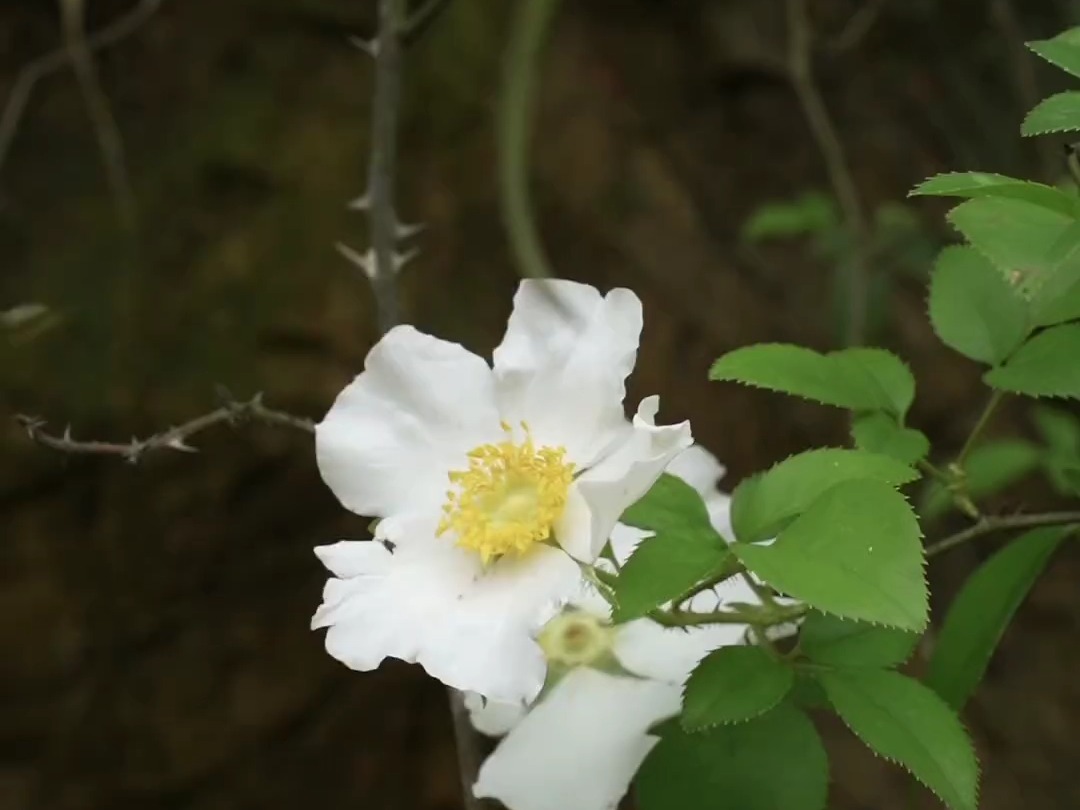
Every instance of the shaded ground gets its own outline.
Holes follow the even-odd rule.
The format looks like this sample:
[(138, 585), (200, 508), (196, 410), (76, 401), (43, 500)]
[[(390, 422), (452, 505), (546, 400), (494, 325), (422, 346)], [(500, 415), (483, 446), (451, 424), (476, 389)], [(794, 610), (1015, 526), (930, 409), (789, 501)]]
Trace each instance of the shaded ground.
[[(14, 428), (0, 431), (0, 724), (0, 808), (282, 808), (306, 805), (422, 809), (459, 807), (456, 768), (442, 689), (405, 665), (360, 677), (331, 661), (307, 626), (324, 578), (310, 547), (365, 531), (365, 521), (344, 514), (318, 480), (307, 439), (253, 426), (201, 437), (202, 454), (154, 458), (138, 469), (107, 460), (61, 459), (29, 446)], [(343, 206), (363, 185), (370, 69), (343, 36), (368, 27), (364, 5), (342, 0), (240, 0), (214, 4), (168, 2), (137, 36), (103, 55), (100, 66), (124, 136), (140, 211), (137, 244), (120, 235), (79, 94), (67, 73), (42, 81), (0, 176), (0, 307), (40, 300), (60, 313), (61, 324), (33, 342), (0, 347), (3, 408), (72, 421), (78, 434), (122, 437), (183, 419), (212, 405), (215, 382), (243, 394), (257, 389), (290, 410), (318, 416), (359, 364), (375, 332), (368, 291), (331, 249), (337, 239), (364, 245), (363, 223)], [(704, 382), (708, 362), (727, 349), (758, 340), (794, 340), (825, 348), (836, 340), (831, 274), (800, 247), (746, 251), (738, 227), (760, 203), (827, 184), (785, 73), (782, 16), (763, 2), (603, 2), (566, 4), (546, 60), (536, 153), (537, 196), (545, 237), (558, 272), (604, 286), (629, 285), (645, 300), (647, 326), (631, 397), (659, 392), (668, 418), (692, 417), (698, 438), (729, 465), (732, 486), (742, 475), (813, 443), (843, 440), (843, 424), (827, 410)], [(1012, 78), (1018, 32), (1001, 22), (999, 2), (886, 3), (877, 24), (846, 51), (821, 53), (818, 74), (869, 208), (896, 199), (926, 174), (958, 167), (1036, 174), (1047, 157), (1015, 136), (1028, 89)], [(499, 339), (515, 281), (497, 216), (491, 116), (506, 11), (498, 0), (454, 0), (454, 6), (409, 56), (401, 193), (406, 218), (427, 222), (422, 256), (403, 276), (406, 312), (418, 326), (487, 352)], [(1075, 679), (1079, 557), (1067, 548), (1032, 595), (967, 717), (985, 762), (985, 810), (1080, 806), (1073, 773), (1080, 691)], [(894, 272), (875, 338), (908, 358), (922, 384), (914, 419), (946, 449), (955, 446), (980, 403), (976, 369), (944, 352), (925, 324), (922, 282)], [(830, 727), (837, 808), (911, 808), (906, 780)], [(48, 4), (27, 0), (0, 9), (0, 88), (24, 61), (56, 45), (56, 19)], [(1044, 3), (1014, 21), (1021, 35), (1049, 36), (1066, 24), (1055, 3)], [(956, 552), (933, 575), (940, 596), (951, 593), (985, 549)], [(840, 32), (857, 3), (821, 3), (821, 30)], [(937, 210), (916, 210), (923, 229), (908, 242), (945, 237)], [(93, 20), (109, 20), (129, 2), (91, 3)], [(1040, 93), (1056, 79), (1036, 73)]]

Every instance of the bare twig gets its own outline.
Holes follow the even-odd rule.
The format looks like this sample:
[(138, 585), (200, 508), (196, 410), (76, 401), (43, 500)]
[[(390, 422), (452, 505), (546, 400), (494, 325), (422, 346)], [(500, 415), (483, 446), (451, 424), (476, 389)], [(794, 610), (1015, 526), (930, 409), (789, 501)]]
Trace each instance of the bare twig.
[(866, 253), (868, 241), (866, 224), (862, 206), (842, 144), (814, 78), (812, 64), (812, 32), (808, 15), (808, 0), (787, 0), (789, 43), (788, 65), (794, 90), (810, 126), (811, 132), (825, 164), (830, 184), (839, 204), (853, 244), (848, 269), (848, 333), (846, 342), (850, 345), (860, 345), (866, 337), (868, 286)]
[(1080, 511), (1061, 512), (993, 517), (985, 517), (968, 528), (930, 544), (926, 548), (926, 556), (931, 557), (978, 538), (995, 532), (1019, 529), (1028, 529), (1041, 527), (1080, 524)]
[(45, 429), (46, 422), (38, 418), (22, 415), (16, 417), (17, 422), (25, 429), (30, 439), (41, 445), (57, 451), (72, 454), (118, 456), (131, 463), (138, 463), (146, 453), (161, 450), (194, 452), (198, 449), (188, 444), (190, 437), (219, 424), (235, 425), (245, 420), (249, 420), (293, 428), (310, 434), (314, 432), (314, 422), (308, 418), (269, 408), (264, 405), (261, 393), (248, 400), (237, 401), (230, 398), (218, 409), (144, 439), (135, 438), (125, 443), (98, 441), (79, 441), (72, 438), (70, 428), (61, 435), (49, 434)]
[[(72, 63), (73, 55), (69, 48), (65, 46), (42, 56), (23, 66), (19, 71), (0, 119), (0, 167), (1, 169), (16, 135), (28, 102), (38, 81)], [(117, 43), (139, 29), (160, 7), (162, 0), (144, 0), (128, 12), (100, 30), (86, 37), (84, 41), (84, 49), (90, 55)]]

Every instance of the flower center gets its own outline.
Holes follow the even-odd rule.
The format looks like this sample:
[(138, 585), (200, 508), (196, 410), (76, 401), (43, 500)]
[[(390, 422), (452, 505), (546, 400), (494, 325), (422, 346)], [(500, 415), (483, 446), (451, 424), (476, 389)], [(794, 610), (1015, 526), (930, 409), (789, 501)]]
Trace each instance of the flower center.
[(502, 443), (481, 445), (468, 453), (469, 469), (449, 473), (450, 482), (457, 488), (448, 492), (438, 533), (455, 532), (459, 546), (478, 552), (485, 564), (500, 556), (511, 553), (523, 554), (536, 543), (546, 541), (551, 535), (553, 526), (562, 514), (573, 477), (573, 464), (565, 461), (565, 447), (536, 447), (527, 428), (523, 423), (524, 441), (514, 443), (510, 425), (502, 424), (507, 437)]
[(583, 611), (571, 610), (555, 617), (548, 622), (539, 634), (538, 642), (549, 663), (572, 667), (594, 664), (607, 657), (612, 650), (613, 628), (601, 619)]

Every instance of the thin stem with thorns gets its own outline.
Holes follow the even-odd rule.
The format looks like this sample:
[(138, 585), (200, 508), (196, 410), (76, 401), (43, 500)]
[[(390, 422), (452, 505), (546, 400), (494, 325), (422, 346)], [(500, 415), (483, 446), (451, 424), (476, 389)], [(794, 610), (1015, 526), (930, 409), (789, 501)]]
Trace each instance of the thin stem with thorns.
[(314, 433), (315, 423), (310, 419), (264, 406), (261, 392), (248, 400), (239, 401), (228, 398), (220, 408), (143, 439), (134, 438), (126, 443), (111, 442), (95, 440), (81, 441), (73, 439), (69, 428), (61, 436), (45, 431), (46, 422), (40, 418), (23, 415), (17, 416), (16, 420), (34, 442), (57, 451), (71, 454), (116, 456), (136, 464), (147, 453), (162, 450), (194, 452), (198, 449), (188, 444), (188, 440), (205, 430), (221, 424), (235, 425), (244, 421), (254, 421), (296, 429), (309, 434)]

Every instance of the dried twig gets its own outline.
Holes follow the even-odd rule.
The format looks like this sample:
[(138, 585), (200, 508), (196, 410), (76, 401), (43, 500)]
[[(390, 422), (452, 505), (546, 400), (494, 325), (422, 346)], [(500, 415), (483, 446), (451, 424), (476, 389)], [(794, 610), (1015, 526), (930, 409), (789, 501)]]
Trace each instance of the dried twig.
[(812, 66), (812, 32), (808, 15), (808, 0), (787, 0), (787, 14), (790, 40), (788, 62), (793, 87), (809, 124), (814, 139), (825, 163), (827, 174), (853, 242), (848, 275), (848, 333), (846, 342), (850, 345), (860, 345), (866, 337), (868, 287), (867, 250), (868, 240), (866, 224), (860, 199), (839, 137), (814, 78)]
[[(0, 167), (1, 169), (16, 135), (28, 102), (38, 81), (70, 65), (73, 60), (73, 52), (66, 46), (27, 63), (20, 69), (0, 119)], [(100, 30), (86, 37), (84, 41), (84, 49), (88, 55), (117, 43), (136, 31), (155, 14), (163, 0), (144, 0), (128, 12)]]
[(117, 456), (133, 464), (141, 460), (146, 453), (165, 449), (194, 453), (198, 450), (187, 443), (189, 439), (208, 428), (221, 424), (235, 425), (246, 420), (256, 421), (293, 428), (310, 434), (314, 432), (314, 422), (310, 419), (266, 407), (261, 393), (244, 402), (228, 398), (220, 408), (144, 439), (133, 438), (126, 444), (94, 440), (80, 441), (73, 438), (69, 427), (62, 435), (49, 434), (45, 429), (46, 422), (40, 418), (23, 415), (16, 416), (16, 420), (26, 431), (30, 439), (41, 445), (57, 451), (72, 454)]

